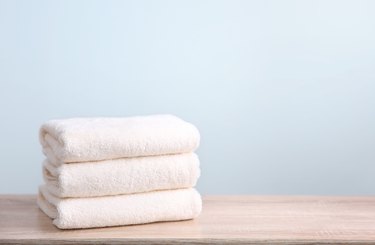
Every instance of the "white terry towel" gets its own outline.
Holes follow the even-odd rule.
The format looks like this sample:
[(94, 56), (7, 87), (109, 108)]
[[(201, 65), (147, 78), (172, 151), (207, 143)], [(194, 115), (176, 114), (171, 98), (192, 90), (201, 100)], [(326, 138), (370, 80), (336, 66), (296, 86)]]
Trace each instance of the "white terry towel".
[(46, 186), (51, 193), (59, 197), (89, 197), (111, 195), (126, 194), (159, 190), (186, 188), (195, 186), (200, 174), (199, 159), (195, 153), (186, 153), (182, 154), (129, 158), (125, 158), (95, 162), (73, 163), (56, 166), (50, 163), (48, 159), (44, 161), (43, 168), (43, 174)]
[(49, 193), (45, 186), (40, 186), (39, 193), (37, 201), (40, 209), (53, 219), (53, 223), (60, 229), (71, 229), (100, 227), (139, 224), (161, 221), (172, 221), (192, 219), (196, 217), (200, 214), (202, 207), (202, 202), (199, 194), (194, 188), (151, 192), (127, 195), (86, 198), (69, 198), (61, 199), (56, 197)]
[(55, 120), (49, 121), (42, 125), (39, 136), (43, 149), (44, 154), (50, 159), (57, 162), (74, 162), (93, 161), (131, 157), (158, 155), (182, 153), (192, 152), (198, 147), (200, 138), (199, 132), (195, 126), (177, 117), (170, 115), (155, 115), (151, 116), (144, 116), (121, 118), (78, 118)]

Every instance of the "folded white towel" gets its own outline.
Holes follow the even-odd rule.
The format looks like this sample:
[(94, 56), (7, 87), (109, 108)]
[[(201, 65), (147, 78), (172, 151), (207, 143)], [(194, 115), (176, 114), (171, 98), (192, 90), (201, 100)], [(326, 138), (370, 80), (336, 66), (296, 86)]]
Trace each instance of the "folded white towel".
[(143, 193), (128, 195), (122, 195), (101, 197), (85, 198), (69, 198), (61, 199), (56, 197), (49, 193), (45, 186), (40, 186), (39, 193), (37, 201), (39, 206), (47, 215), (53, 219), (53, 223), (60, 229), (71, 229), (100, 227), (113, 226), (148, 223), (160, 221), (172, 221), (192, 219), (196, 217), (200, 214), (202, 206), (201, 198), (198, 192), (194, 189), (183, 189)]
[(50, 192), (59, 197), (88, 197), (146, 192), (150, 191), (194, 187), (200, 175), (199, 160), (197, 155), (193, 153), (181, 154), (117, 159), (94, 162), (74, 163), (64, 164), (56, 166), (45, 160), (43, 166), (43, 174), (46, 186)]
[(192, 152), (198, 147), (200, 138), (197, 128), (191, 124), (171, 115), (156, 115), (152, 116), (145, 116), (122, 118), (77, 118), (58, 120), (51, 120), (42, 125), (40, 132), (40, 141), (43, 147), (44, 154), (50, 159), (57, 162), (74, 162), (93, 161), (131, 157), (158, 155), (182, 153)]

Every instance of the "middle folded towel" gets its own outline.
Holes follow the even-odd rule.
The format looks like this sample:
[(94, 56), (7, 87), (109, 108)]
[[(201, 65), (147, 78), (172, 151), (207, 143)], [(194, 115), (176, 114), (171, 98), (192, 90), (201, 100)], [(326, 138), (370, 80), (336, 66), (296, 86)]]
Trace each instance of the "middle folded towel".
[(200, 175), (199, 160), (198, 156), (194, 153), (181, 154), (118, 159), (102, 161), (62, 164), (54, 163), (46, 159), (43, 164), (43, 176), (46, 183), (46, 188), (54, 195), (60, 197), (90, 197), (112, 195), (127, 194), (151, 191), (194, 187)]

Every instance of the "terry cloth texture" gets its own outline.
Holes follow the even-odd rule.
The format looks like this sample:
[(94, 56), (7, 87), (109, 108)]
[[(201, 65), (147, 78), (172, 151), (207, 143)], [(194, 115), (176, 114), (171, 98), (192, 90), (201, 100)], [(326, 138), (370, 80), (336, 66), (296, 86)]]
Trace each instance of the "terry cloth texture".
[(202, 201), (200, 195), (194, 188), (200, 175), (200, 164), (198, 156), (194, 152), (200, 144), (200, 134), (195, 126), (172, 115), (153, 115), (122, 118), (76, 118), (56, 120), (51, 120), (42, 125), (39, 132), (39, 137), (43, 152), (46, 157), (43, 163), (43, 176), (45, 184), (40, 187), (37, 202), (40, 209), (53, 219), (53, 224), (62, 229), (73, 229), (141, 224), (160, 221), (172, 221), (192, 219), (200, 214), (202, 207)]
[(154, 115), (152, 116), (144, 116), (121, 118), (77, 118), (58, 120), (51, 120), (42, 125), (39, 136), (43, 148), (43, 152), (52, 163), (61, 163), (94, 161), (132, 157), (173, 154), (193, 152), (198, 147), (200, 138), (199, 132), (195, 126), (177, 117), (170, 115)]
[(102, 227), (148, 223), (160, 221), (171, 221), (192, 219), (196, 217), (200, 214), (202, 206), (201, 198), (198, 192), (192, 188), (174, 190), (158, 191), (128, 195), (121, 195), (101, 197), (83, 198), (66, 198), (62, 199), (55, 196), (50, 193), (45, 186), (41, 186), (37, 200), (39, 206), (49, 217), (53, 219), (53, 223), (60, 229), (68, 229)]
[(200, 174), (199, 161), (198, 156), (194, 153), (179, 154), (131, 158), (125, 158), (93, 162), (63, 164), (58, 166), (51, 164), (47, 158), (43, 164), (43, 175), (46, 187), (53, 195), (60, 197), (88, 197), (146, 192), (157, 190), (187, 188), (195, 186)]

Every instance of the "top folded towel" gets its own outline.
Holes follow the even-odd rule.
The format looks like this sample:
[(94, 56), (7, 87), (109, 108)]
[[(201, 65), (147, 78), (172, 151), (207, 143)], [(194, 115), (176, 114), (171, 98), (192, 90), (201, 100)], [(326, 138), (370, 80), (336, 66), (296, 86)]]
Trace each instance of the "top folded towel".
[(42, 125), (40, 131), (40, 141), (43, 147), (43, 151), (46, 156), (53, 161), (63, 163), (93, 161), (131, 157), (186, 153), (194, 151), (198, 147), (200, 139), (199, 132), (195, 126), (177, 117), (170, 115), (155, 115), (151, 116), (144, 116), (121, 118), (78, 118), (55, 120), (51, 120)]

